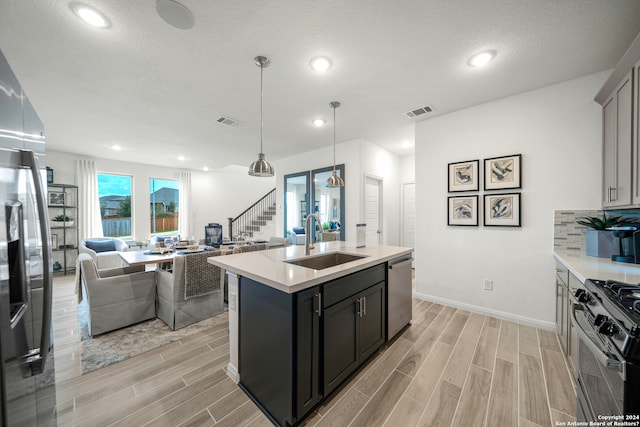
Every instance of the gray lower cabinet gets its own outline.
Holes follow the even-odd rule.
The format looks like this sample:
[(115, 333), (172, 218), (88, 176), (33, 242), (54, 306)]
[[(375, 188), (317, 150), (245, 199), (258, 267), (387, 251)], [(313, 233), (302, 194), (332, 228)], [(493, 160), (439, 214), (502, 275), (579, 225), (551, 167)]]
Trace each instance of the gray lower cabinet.
[(569, 309), (570, 309), (568, 284), (569, 276), (568, 269), (559, 263), (557, 263), (556, 268), (556, 325), (559, 342), (564, 353), (568, 356), (569, 346), (568, 336), (570, 320)]
[(578, 360), (578, 341), (577, 334), (571, 321), (572, 315), (572, 297), (578, 289), (584, 289), (583, 284), (565, 266), (560, 263), (556, 263), (556, 325), (558, 338), (562, 349), (569, 362), (569, 364), (575, 374), (577, 374)]
[(333, 390), (355, 370), (384, 343), (386, 327), (386, 305), (385, 301), (386, 271), (384, 263), (293, 294), (283, 292), (245, 277), (240, 277), (239, 292), (239, 363), (240, 385), (274, 423), (285, 426), (297, 424)]

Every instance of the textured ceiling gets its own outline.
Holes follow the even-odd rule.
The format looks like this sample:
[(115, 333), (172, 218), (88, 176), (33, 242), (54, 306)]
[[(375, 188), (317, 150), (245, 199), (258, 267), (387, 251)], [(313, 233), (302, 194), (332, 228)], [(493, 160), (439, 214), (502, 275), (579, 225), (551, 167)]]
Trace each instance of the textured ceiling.
[[(364, 138), (400, 154), (410, 153), (399, 146), (402, 141), (413, 141), (413, 120), (403, 113), (430, 103), (435, 109), (431, 117), (614, 67), (640, 29), (640, 0), (403, 0), (313, 0), (244, 1), (182, 0), (195, 16), (195, 25), (190, 31), (173, 28), (158, 16), (154, 0), (85, 0), (108, 16), (112, 24), (109, 29), (95, 29), (83, 23), (71, 12), (68, 1), (38, 0), (0, 0), (0, 45), (46, 126), (49, 148), (60, 151), (160, 165), (198, 169), (204, 166), (216, 168), (231, 164), (249, 165), (258, 156), (260, 128), (260, 69), (252, 63), (256, 55), (267, 55), (273, 63), (264, 70), (264, 150), (269, 161), (332, 144), (330, 100), (343, 102), (337, 113), (336, 141)], [(465, 65), (470, 55), (486, 49), (496, 49), (498, 57), (484, 69), (473, 69)], [(321, 75), (312, 71), (308, 64), (311, 57), (325, 54), (333, 59), (333, 69)], [(227, 127), (214, 121), (222, 114), (239, 121), (239, 127)], [(314, 128), (309, 121), (320, 116), (328, 120), (329, 126)], [(119, 143), (124, 149), (117, 153), (108, 147)], [(180, 153), (187, 158), (183, 163), (175, 160)]]

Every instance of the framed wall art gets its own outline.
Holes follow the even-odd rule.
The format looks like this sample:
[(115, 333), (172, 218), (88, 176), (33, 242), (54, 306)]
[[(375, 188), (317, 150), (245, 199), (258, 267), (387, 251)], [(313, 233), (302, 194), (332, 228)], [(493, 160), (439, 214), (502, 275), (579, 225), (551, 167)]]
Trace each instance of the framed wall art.
[(509, 193), (507, 194), (484, 194), (484, 226), (496, 226), (521, 227), (521, 193)]
[(51, 206), (64, 206), (65, 202), (65, 194), (62, 192), (55, 192), (51, 191), (49, 192), (48, 193), (48, 205)]
[(514, 189), (521, 188), (521, 176), (522, 172), (521, 165), (521, 154), (507, 156), (484, 159), (484, 190)]
[(479, 187), (479, 160), (470, 160), (472, 161), (467, 161), (448, 164), (448, 192), (478, 191)]
[(478, 195), (469, 195), (467, 196), (452, 196), (448, 197), (448, 218), (447, 225), (470, 226), (478, 226)]

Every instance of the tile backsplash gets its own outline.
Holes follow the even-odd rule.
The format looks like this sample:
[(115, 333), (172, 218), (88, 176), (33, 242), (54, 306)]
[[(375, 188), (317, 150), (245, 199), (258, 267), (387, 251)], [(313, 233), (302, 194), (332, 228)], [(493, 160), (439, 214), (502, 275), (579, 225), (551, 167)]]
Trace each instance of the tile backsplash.
[[(586, 253), (584, 230), (589, 229), (584, 226), (577, 224), (576, 220), (581, 217), (591, 217), (595, 216), (602, 217), (602, 210), (556, 210), (554, 213), (554, 250), (558, 251), (569, 252)], [(620, 216), (632, 218), (636, 218), (640, 224), (640, 210), (613, 210), (607, 212), (607, 216)]]

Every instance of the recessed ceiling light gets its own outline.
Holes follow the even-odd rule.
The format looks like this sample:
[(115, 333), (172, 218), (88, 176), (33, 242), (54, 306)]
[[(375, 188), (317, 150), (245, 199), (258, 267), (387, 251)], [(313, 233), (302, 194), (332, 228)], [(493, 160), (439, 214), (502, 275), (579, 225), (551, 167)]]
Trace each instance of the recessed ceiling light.
[(205, 166), (201, 169), (205, 172), (208, 172), (209, 170), (210, 169), (206, 166)]
[(314, 119), (313, 121), (312, 119), (312, 124), (317, 127), (321, 127), (325, 125), (326, 124), (326, 120), (324, 119)]
[(123, 149), (122, 148), (121, 146), (117, 144), (113, 144), (112, 146), (111, 144), (111, 148), (115, 151), (119, 151)]
[(311, 59), (310, 64), (311, 68), (316, 71), (320, 72), (324, 72), (330, 69), (332, 65), (332, 62), (330, 58), (322, 56), (318, 56)]
[(87, 23), (93, 26), (100, 28), (106, 28), (110, 26), (110, 22), (105, 15), (100, 12), (94, 8), (80, 3), (71, 3), (70, 6), (72, 11), (80, 18)]
[(468, 64), (473, 67), (483, 67), (495, 58), (496, 54), (496, 50), (489, 50), (477, 54), (473, 56), (469, 59)]
[(409, 148), (414, 145), (413, 144), (412, 142), (408, 140), (404, 140), (401, 144), (402, 147), (405, 148)]
[(184, 155), (180, 155), (176, 158), (181, 161), (185, 161), (186, 159)]

